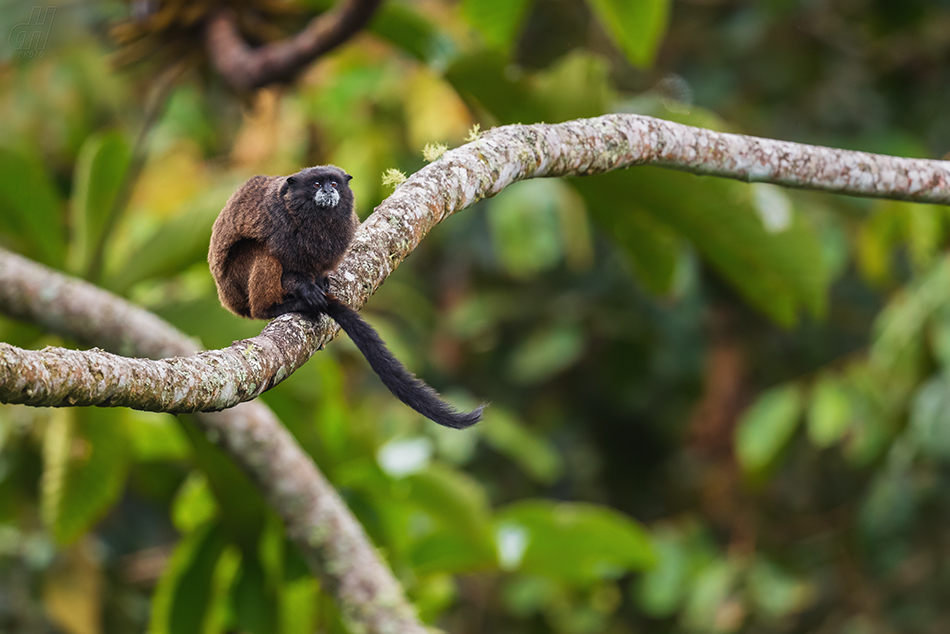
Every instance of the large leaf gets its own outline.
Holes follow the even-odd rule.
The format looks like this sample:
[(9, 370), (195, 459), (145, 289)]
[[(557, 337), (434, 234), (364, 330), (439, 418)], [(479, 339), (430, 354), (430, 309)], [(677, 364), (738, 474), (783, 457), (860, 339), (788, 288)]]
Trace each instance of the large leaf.
[(428, 535), (423, 535), (412, 548), (411, 559), (418, 572), (464, 572), (491, 567), (495, 561), (495, 553), (491, 538), (488, 501), (480, 484), (457, 471), (438, 465), (432, 465), (427, 469), (406, 479), (411, 488), (409, 500), (425, 513), (432, 526)]
[[(228, 545), (223, 527), (218, 523), (211, 523), (188, 534), (178, 543), (159, 581), (152, 604), (152, 613), (149, 634), (204, 634), (208, 624), (218, 610), (218, 604), (227, 597), (216, 588), (216, 581), (230, 581), (230, 579), (215, 579), (228, 576), (219, 571), (222, 558)], [(232, 579), (235, 566), (222, 566), (229, 569)]]
[(910, 425), (911, 437), (922, 453), (944, 460), (950, 459), (950, 381), (947, 376), (937, 375), (930, 379), (918, 390), (913, 399), (910, 416)]
[(241, 568), (236, 582), (232, 587), (232, 599), (234, 612), (240, 631), (256, 634), (270, 634), (276, 630), (277, 616), (277, 604), (273, 586), (268, 585), (264, 569), (254, 553), (245, 552), (241, 562)]
[(515, 462), (536, 481), (546, 484), (552, 484), (563, 472), (563, 460), (552, 442), (544, 435), (530, 431), (514, 418), (510, 413), (498, 406), (492, 406), (491, 425), (485, 425), (480, 430), (486, 442), (496, 450), (502, 453)]
[(557, 122), (578, 118), (596, 116), (607, 112), (614, 98), (614, 91), (609, 80), (609, 67), (603, 59), (589, 54), (573, 53), (556, 62), (545, 72), (532, 75), (513, 74), (505, 57), (495, 52), (480, 52), (456, 60), (446, 73), (446, 77), (464, 99), (477, 109), (486, 110), (502, 124), (513, 123)]
[(626, 516), (609, 508), (580, 503), (560, 503), (543, 500), (533, 500), (514, 504), (500, 511), (495, 523), (501, 561), (504, 568), (530, 574), (539, 574), (574, 583), (585, 583), (606, 578), (614, 578), (628, 571), (645, 569), (654, 563), (654, 555), (648, 535), (638, 523)]
[(937, 312), (950, 306), (950, 257), (944, 257), (936, 262), (934, 266), (906, 289), (894, 297), (878, 317), (874, 326), (875, 334), (871, 349), (871, 359), (882, 368), (894, 367), (905, 353), (919, 343), (924, 334), (924, 326)]
[(659, 221), (633, 201), (628, 201), (623, 212), (618, 212), (615, 206), (596, 205), (591, 208), (591, 214), (607, 231), (630, 260), (637, 275), (651, 292), (661, 294), (670, 292), (675, 278), (676, 267), (682, 247), (682, 240), (670, 227)]
[(65, 254), (65, 236), (60, 209), (60, 203), (53, 182), (38, 157), (28, 153), (0, 147), (0, 232), (7, 234), (16, 247), (32, 258), (55, 267), (61, 267)]
[(121, 187), (128, 171), (131, 155), (129, 145), (124, 135), (116, 130), (90, 136), (83, 145), (78, 156), (74, 172), (71, 206), (71, 225), (73, 232), (70, 256), (70, 269), (77, 274), (88, 270), (94, 252), (101, 240)]
[(406, 5), (389, 2), (383, 4), (376, 12), (373, 19), (369, 25), (368, 30), (395, 45), (420, 60), (443, 68), (456, 53), (456, 44), (446, 32), (442, 31), (429, 20)]
[(614, 42), (626, 55), (633, 64), (640, 66), (648, 66), (652, 64), (666, 30), (671, 0), (587, 0), (588, 4)]
[(481, 52), (456, 60), (447, 70), (446, 77), (463, 99), (476, 108), (488, 111), (501, 123), (533, 123), (543, 119), (544, 105), (533, 89), (527, 78), (505, 71), (508, 65), (506, 58), (497, 52)]
[(215, 188), (204, 194), (174, 219), (163, 225), (142, 244), (131, 252), (122, 266), (107, 278), (106, 286), (118, 292), (124, 292), (135, 283), (147, 279), (175, 274), (191, 265), (206, 259), (213, 223), (233, 190), (232, 183)]
[(507, 52), (513, 46), (516, 33), (530, 5), (530, 0), (462, 0), (462, 12), (465, 18), (484, 38), (487, 44), (492, 48)]
[(90, 528), (117, 500), (124, 487), (129, 456), (123, 420), (125, 409), (73, 408), (56, 410), (50, 420), (44, 439), (44, 469), (42, 485), (42, 502), (43, 518), (60, 544), (73, 542)]
[(564, 184), (554, 180), (540, 179), (512, 184), (491, 201), (487, 216), (492, 235), (492, 241), (501, 265), (514, 277), (530, 277), (540, 272), (551, 268), (561, 261), (564, 249), (560, 220), (559, 207), (572, 203), (570, 195), (564, 195), (564, 190), (570, 191)]
[[(783, 325), (790, 326), (795, 323), (800, 305), (819, 315), (824, 312), (828, 277), (819, 240), (796, 214), (792, 217), (788, 226), (782, 231), (769, 231), (763, 223), (753, 201), (751, 189), (746, 185), (724, 179), (686, 175), (675, 171), (652, 167), (639, 167), (571, 181), (585, 197), (591, 214), (608, 226), (622, 225), (627, 221), (610, 218), (614, 215), (646, 212), (657, 222), (665, 224), (693, 242), (714, 267), (722, 274), (755, 306)], [(625, 245), (629, 250), (640, 252), (646, 258), (651, 253), (634, 239)], [(621, 240), (632, 232), (626, 230), (617, 236)]]

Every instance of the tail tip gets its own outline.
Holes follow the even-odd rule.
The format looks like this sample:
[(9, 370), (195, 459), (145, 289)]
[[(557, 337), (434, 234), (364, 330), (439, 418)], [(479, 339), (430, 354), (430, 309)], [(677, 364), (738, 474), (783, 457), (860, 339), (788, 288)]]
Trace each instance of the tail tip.
[(445, 421), (436, 421), (445, 426), (457, 429), (465, 429), (474, 425), (481, 420), (483, 411), (488, 405), (487, 403), (479, 406), (475, 409), (469, 412), (459, 412), (449, 420)]

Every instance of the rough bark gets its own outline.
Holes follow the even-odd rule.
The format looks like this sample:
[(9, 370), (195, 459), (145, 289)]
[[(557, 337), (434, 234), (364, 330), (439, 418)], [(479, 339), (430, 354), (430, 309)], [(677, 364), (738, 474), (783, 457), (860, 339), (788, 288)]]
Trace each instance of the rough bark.
[[(950, 204), (950, 162), (882, 156), (716, 132), (637, 115), (616, 114), (558, 124), (515, 125), (492, 129), (473, 142), (448, 152), (404, 182), (361, 226), (348, 255), (331, 281), (331, 291), (355, 308), (361, 306), (434, 225), (451, 214), (495, 194), (516, 181), (545, 176), (585, 176), (638, 165), (659, 165), (696, 173), (855, 195)], [(286, 378), (336, 334), (336, 330), (326, 318), (315, 324), (297, 316), (284, 316), (268, 325), (260, 336), (233, 344), (231, 348), (203, 353), (192, 357), (150, 361), (124, 358), (99, 351), (25, 351), (0, 344), (0, 401), (41, 405), (94, 404), (173, 412), (218, 410), (249, 400)]]
[[(295, 542), (315, 575), (320, 577), (326, 590), (333, 595), (351, 630), (373, 634), (397, 632), (421, 634), (425, 631), (398, 584), (363, 530), (322, 473), (266, 405), (259, 401), (242, 404), (223, 412), (198, 414), (195, 418), (201, 429), (227, 451), (258, 486), (268, 505), (282, 518), (289, 538)], [(102, 346), (115, 352), (158, 358), (165, 356), (194, 354), (199, 344), (153, 314), (91, 284), (62, 274), (0, 249), (0, 312), (41, 326), (80, 343)]]
[(252, 48), (241, 36), (235, 15), (229, 10), (218, 11), (209, 21), (206, 34), (206, 44), (212, 64), (233, 87), (239, 90), (249, 90), (275, 83), (290, 80), (317, 58), (343, 43), (367, 25), (382, 0), (343, 0), (330, 11), (312, 20), (305, 29), (287, 39)]

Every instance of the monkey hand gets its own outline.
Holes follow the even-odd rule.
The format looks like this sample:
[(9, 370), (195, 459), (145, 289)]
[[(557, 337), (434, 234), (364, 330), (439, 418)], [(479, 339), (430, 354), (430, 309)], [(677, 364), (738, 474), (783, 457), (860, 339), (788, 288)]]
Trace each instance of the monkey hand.
[(306, 282), (301, 284), (296, 288), (294, 293), (301, 301), (315, 312), (322, 313), (326, 312), (328, 301), (327, 295), (325, 289), (317, 282)]

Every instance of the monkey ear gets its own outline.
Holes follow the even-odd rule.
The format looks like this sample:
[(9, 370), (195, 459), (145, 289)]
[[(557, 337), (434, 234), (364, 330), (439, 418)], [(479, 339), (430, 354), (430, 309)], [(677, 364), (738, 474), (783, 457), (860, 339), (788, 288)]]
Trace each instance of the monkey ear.
[(345, 173), (345, 177), (347, 182), (351, 181), (353, 177), (350, 175)]
[(290, 187), (297, 184), (298, 180), (295, 176), (288, 176), (279, 191), (279, 196), (284, 196), (287, 192)]

